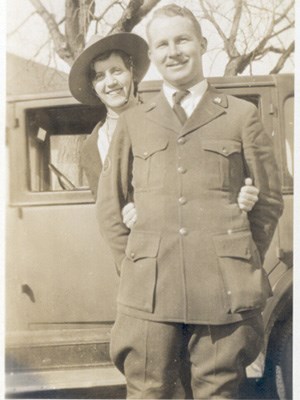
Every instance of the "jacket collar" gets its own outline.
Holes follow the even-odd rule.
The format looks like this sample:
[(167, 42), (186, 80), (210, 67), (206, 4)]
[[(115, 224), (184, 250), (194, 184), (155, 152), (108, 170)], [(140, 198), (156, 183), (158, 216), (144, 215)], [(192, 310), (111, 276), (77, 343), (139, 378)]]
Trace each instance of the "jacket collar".
[(226, 95), (215, 90), (209, 85), (206, 92), (191, 116), (186, 122), (184, 126), (181, 125), (161, 90), (158, 96), (149, 103), (144, 105), (144, 109), (147, 117), (156, 123), (178, 133), (179, 131), (179, 136), (183, 136), (195, 130), (217, 118), (221, 115), (225, 113), (228, 106), (227, 96)]

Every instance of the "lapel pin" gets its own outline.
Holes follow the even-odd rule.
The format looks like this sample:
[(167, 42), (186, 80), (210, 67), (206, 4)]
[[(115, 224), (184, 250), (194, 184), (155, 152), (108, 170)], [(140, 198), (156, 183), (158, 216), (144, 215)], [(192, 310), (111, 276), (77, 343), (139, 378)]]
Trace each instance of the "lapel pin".
[(221, 99), (220, 97), (216, 97), (215, 99), (214, 97), (214, 102), (218, 104), (220, 104), (222, 100)]

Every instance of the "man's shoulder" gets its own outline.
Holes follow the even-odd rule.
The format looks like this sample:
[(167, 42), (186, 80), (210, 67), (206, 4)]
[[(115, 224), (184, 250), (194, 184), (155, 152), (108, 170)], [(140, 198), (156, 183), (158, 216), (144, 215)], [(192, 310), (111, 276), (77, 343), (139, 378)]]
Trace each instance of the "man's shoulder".
[(236, 112), (236, 110), (241, 111), (249, 112), (255, 110), (256, 106), (248, 100), (225, 93), (220, 90), (216, 89), (212, 89), (213, 102), (225, 108), (228, 108), (229, 111), (232, 111)]
[(151, 110), (155, 107), (156, 107), (158, 98), (159, 98), (160, 94), (157, 94), (152, 98), (144, 102), (141, 102), (127, 110), (122, 113), (122, 117), (126, 119), (135, 119)]

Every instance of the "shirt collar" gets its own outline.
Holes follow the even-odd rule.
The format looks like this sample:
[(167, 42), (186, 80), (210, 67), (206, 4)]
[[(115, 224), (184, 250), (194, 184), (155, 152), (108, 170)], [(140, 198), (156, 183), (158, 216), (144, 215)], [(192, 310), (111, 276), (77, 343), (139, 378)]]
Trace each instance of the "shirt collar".
[[(185, 99), (191, 98), (195, 99), (196, 98), (202, 98), (202, 97), (207, 89), (208, 85), (206, 78), (192, 87), (187, 90), (191, 93), (185, 97), (187, 98)], [(164, 94), (167, 100), (171, 107), (173, 107), (173, 95), (178, 89), (166, 82), (164, 82), (162, 88)]]

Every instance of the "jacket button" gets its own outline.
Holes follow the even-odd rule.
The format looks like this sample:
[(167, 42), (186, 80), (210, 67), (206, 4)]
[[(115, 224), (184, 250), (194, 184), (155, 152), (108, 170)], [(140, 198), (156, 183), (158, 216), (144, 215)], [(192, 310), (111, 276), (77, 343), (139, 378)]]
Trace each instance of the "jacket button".
[(148, 152), (146, 151), (142, 153), (144, 154), (142, 155), (147, 156), (148, 154)]
[(135, 258), (135, 254), (136, 253), (132, 252), (131, 251), (130, 256), (133, 260)]
[(183, 137), (182, 137), (178, 139), (177, 142), (179, 144), (184, 144), (186, 141), (187, 140)]
[(233, 293), (231, 291), (227, 291), (227, 294), (230, 295)]
[(188, 234), (188, 230), (185, 228), (180, 228), (179, 231), (180, 235), (183, 235), (184, 236)]
[(181, 166), (177, 168), (178, 173), (183, 174), (187, 171), (186, 170), (184, 167)]
[(178, 200), (181, 205), (183, 205), (187, 203), (187, 199), (184, 197), (180, 197)]
[(223, 154), (227, 155), (228, 153), (228, 151), (227, 150), (224, 146), (222, 150)]

